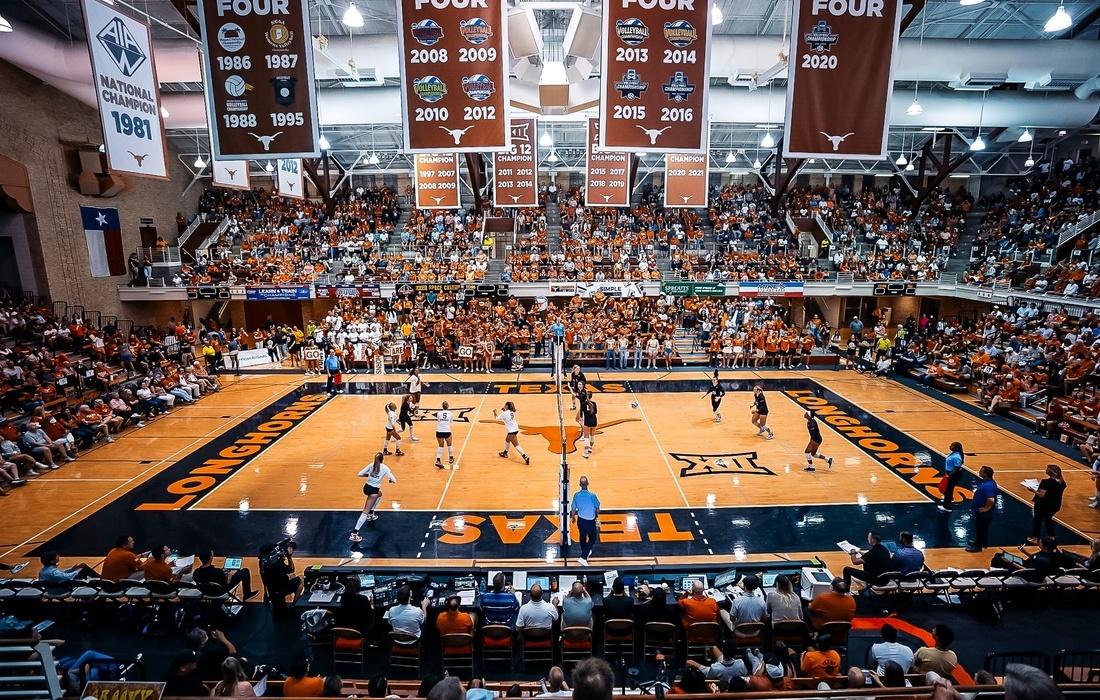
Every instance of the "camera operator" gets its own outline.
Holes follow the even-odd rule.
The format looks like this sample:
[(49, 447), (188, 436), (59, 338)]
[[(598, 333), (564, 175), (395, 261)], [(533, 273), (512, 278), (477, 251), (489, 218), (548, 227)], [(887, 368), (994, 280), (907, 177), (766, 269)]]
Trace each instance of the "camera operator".
[(267, 592), (267, 597), (272, 603), (275, 612), (286, 612), (286, 595), (297, 595), (302, 585), (302, 579), (294, 575), (295, 571), (293, 555), (296, 549), (296, 543), (289, 539), (284, 539), (269, 548), (264, 548), (260, 554), (260, 569), (261, 577)]

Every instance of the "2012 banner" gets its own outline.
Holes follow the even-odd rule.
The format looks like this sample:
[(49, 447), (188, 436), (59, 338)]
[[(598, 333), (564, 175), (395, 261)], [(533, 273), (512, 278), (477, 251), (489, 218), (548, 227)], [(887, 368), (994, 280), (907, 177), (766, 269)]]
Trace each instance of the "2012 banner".
[(537, 121), (531, 118), (511, 119), (511, 151), (493, 154), (494, 178), (493, 198), (494, 206), (507, 208), (534, 207), (538, 205), (537, 173)]
[(277, 161), (277, 189), (280, 196), (301, 199), (305, 199), (303, 165), (301, 159), (281, 159)]
[(150, 178), (167, 179), (167, 155), (160, 104), (159, 87), (154, 64), (149, 29), (145, 24), (122, 13), (98, 0), (83, 0), (82, 5), (93, 76), (108, 164), (111, 170)]
[(306, 0), (198, 0), (198, 17), (201, 24), (204, 89), (213, 156), (215, 160), (317, 157), (321, 154), (313, 59), (312, 37)]
[(845, 158), (882, 159), (886, 157), (892, 83), (901, 16), (901, 0), (795, 0), (789, 58), (784, 156), (792, 158)]
[(711, 29), (710, 0), (608, 0), (604, 3), (601, 75), (600, 120), (604, 127), (599, 147), (665, 153), (703, 151), (707, 139), (709, 70)]
[(630, 158), (629, 153), (599, 150), (601, 123), (597, 118), (589, 118), (587, 128), (587, 149), (585, 175), (585, 201), (588, 206), (629, 206), (630, 196)]
[(414, 159), (414, 178), (416, 203), (417, 209), (457, 209), (460, 205), (458, 156), (451, 154), (415, 154)]
[(509, 148), (508, 99), (509, 87), (507, 25), (507, 6), (505, 0), (400, 0), (397, 4), (398, 43), (400, 55), (404, 150), (408, 152), (468, 152), (505, 151)]

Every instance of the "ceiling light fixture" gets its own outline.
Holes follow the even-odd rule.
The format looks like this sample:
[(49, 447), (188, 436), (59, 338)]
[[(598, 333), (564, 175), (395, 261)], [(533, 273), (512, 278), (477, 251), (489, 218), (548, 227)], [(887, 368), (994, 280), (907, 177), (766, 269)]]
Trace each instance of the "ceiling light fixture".
[(1048, 33), (1057, 32), (1067, 29), (1072, 25), (1072, 18), (1066, 10), (1061, 2), (1056, 11), (1047, 21), (1044, 26), (1044, 31)]
[(896, 165), (900, 166), (904, 166), (908, 164), (908, 161), (903, 153), (898, 156), (895, 162)]
[(985, 149), (986, 145), (980, 134), (979, 134), (970, 145), (970, 151), (980, 151)]
[(729, 151), (724, 161), (728, 164), (732, 163), (734, 162), (736, 157), (733, 151)]
[(195, 168), (201, 169), (205, 168), (206, 164), (200, 153), (196, 158), (193, 164)]
[(12, 32), (13, 28), (8, 20), (2, 16), (0, 16), (0, 33)]
[(912, 161), (910, 160), (907, 164), (905, 168), (906, 172), (910, 172), (916, 169)]
[(915, 95), (913, 100), (906, 110), (906, 114), (909, 116), (918, 116), (922, 114), (924, 110)]
[(1030, 132), (1026, 127), (1025, 129), (1018, 139), (1018, 143), (1025, 143), (1033, 141), (1033, 136)]
[(1029, 154), (1029, 157), (1025, 160), (1024, 165), (1026, 168), (1030, 168), (1034, 166), (1035, 162), (1033, 158)]
[(724, 14), (716, 2), (713, 2), (711, 10), (711, 23), (715, 26), (720, 25), (724, 20)]
[(966, 7), (981, 4), (985, 0), (959, 0), (959, 5)]
[(378, 165), (380, 161), (379, 157), (376, 153), (372, 152), (368, 159), (368, 165)]
[(554, 146), (554, 140), (550, 133), (547, 131), (540, 136), (539, 143), (541, 146), (549, 148)]
[(326, 137), (322, 134), (320, 137), (319, 144), (322, 151), (326, 151), (330, 150), (331, 146), (329, 142)]
[(265, 166), (265, 171), (269, 173), (273, 172), (274, 168), (270, 160), (269, 160)]
[(769, 130), (765, 135), (760, 142), (760, 146), (764, 148), (771, 148), (775, 146), (775, 142)]
[(362, 15), (353, 2), (349, 4), (342, 18), (342, 23), (349, 27), (358, 28), (364, 26), (364, 20)]
[(558, 155), (553, 151), (552, 150), (547, 159), (549, 162), (554, 163), (558, 161), (559, 159)]
[(758, 157), (757, 159), (753, 161), (752, 166), (755, 169), (759, 170), (762, 166), (762, 164)]

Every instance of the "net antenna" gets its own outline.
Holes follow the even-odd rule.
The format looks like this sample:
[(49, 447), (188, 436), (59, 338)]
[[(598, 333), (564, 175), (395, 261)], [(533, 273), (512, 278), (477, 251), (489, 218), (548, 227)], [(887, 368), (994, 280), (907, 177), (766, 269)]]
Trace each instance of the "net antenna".
[(561, 537), (562, 556), (570, 542), (569, 513), (570, 502), (569, 493), (569, 465), (567, 459), (567, 450), (568, 444), (565, 423), (563, 397), (563, 370), (564, 348), (563, 342), (554, 340), (551, 345), (552, 349), (556, 401), (559, 425), (560, 447), (561, 460), (559, 470), (560, 491), (559, 496), (559, 529)]

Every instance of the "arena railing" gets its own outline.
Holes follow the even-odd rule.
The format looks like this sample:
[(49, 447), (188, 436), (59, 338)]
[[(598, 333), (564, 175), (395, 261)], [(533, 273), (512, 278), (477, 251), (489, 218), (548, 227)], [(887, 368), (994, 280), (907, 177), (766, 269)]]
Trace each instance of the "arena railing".
[[(0, 698), (18, 698), (22, 700), (32, 700), (36, 698), (44, 698), (54, 700), (61, 698), (64, 694), (51, 645), (45, 641), (36, 642), (28, 640), (5, 640), (0, 646)], [(37, 652), (38, 659), (29, 658)]]

